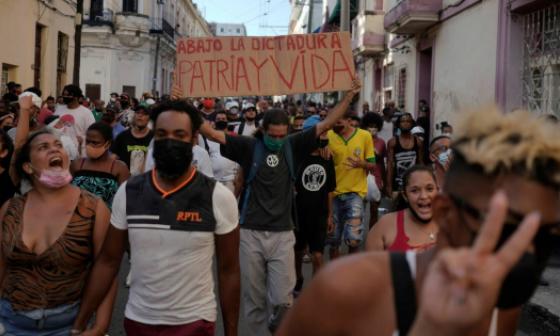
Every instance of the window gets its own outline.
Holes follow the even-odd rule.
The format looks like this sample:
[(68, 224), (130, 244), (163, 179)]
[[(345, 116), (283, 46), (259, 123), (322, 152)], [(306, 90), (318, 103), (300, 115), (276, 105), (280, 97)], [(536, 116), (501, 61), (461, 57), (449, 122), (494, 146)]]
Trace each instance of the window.
[(36, 24), (35, 39), (35, 46), (34, 50), (35, 54), (34, 59), (34, 86), (41, 89), (41, 84), (42, 62), (42, 45), (43, 40), (44, 26), (40, 25), (41, 24)]
[(101, 85), (99, 84), (86, 84), (85, 89), (85, 93), (86, 97), (90, 98), (91, 101), (96, 101), (94, 100), (100, 99), (101, 93)]
[(17, 66), (12, 65), (4, 63), (2, 65), (1, 81), (0, 86), (0, 94), (2, 94), (6, 92), (7, 87), (7, 83), (14, 80), (16, 76), (15, 75), (15, 71), (16, 73)]
[(406, 68), (402, 68), (399, 72), (398, 83), (398, 93), (397, 102), (398, 108), (403, 109), (405, 108), (406, 104), (405, 98), (406, 96)]
[(138, 11), (138, 0), (123, 0), (123, 12), (128, 12), (137, 13)]
[(103, 17), (103, 0), (91, 0), (90, 13), (90, 20), (95, 21), (97, 17)]
[(522, 98), (525, 108), (539, 114), (560, 113), (560, 4), (554, 4), (523, 16), (523, 45)]
[(240, 29), (238, 27), (236, 30), (237, 33), (240, 33)]
[(130, 98), (136, 97), (135, 92), (135, 86), (126, 86), (126, 85), (122, 87), (122, 92), (128, 94)]
[(220, 32), (223, 33), (224, 32), (224, 28), (220, 28)]

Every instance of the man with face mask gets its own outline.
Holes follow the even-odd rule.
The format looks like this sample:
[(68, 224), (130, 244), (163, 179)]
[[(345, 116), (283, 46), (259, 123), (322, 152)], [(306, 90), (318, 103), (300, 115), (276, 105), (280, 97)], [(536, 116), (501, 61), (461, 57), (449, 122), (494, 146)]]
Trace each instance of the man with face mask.
[[(219, 182), (223, 184), (231, 191), (235, 194), (235, 179), (239, 169), (239, 165), (235, 162), (223, 157), (220, 152), (220, 144), (216, 142), (207, 139), (199, 133), (198, 142), (207, 152), (210, 158), (213, 177)], [(228, 119), (226, 114), (223, 110), (216, 112), (216, 118), (214, 124), (214, 129), (220, 131), (230, 133), (227, 129), (228, 127)]]
[(145, 171), (144, 169), (148, 147), (154, 135), (153, 131), (148, 128), (149, 118), (149, 110), (142, 106), (138, 106), (134, 112), (134, 118), (132, 127), (121, 133), (117, 137), (111, 148), (111, 152), (117, 156), (121, 160), (126, 163), (130, 170), (130, 174), (134, 176), (141, 174)]
[(239, 126), (234, 129), (234, 132), (239, 135), (248, 136), (252, 136), (257, 129), (256, 121), (257, 113), (255, 106), (251, 103), (246, 103), (244, 112), (243, 116), (245, 120), (241, 122)]
[(364, 225), (363, 221), (364, 209), (364, 199), (367, 193), (367, 175), (374, 170), (376, 158), (371, 134), (361, 129), (352, 127), (353, 112), (347, 112), (343, 118), (339, 120), (328, 134), (329, 140), (329, 147), (333, 155), (336, 173), (336, 188), (334, 192), (333, 209), (333, 220), (335, 228), (328, 240), (331, 259), (339, 257), (339, 247), (343, 241), (348, 247), (350, 253), (357, 252), (364, 238)]
[(389, 197), (394, 197), (393, 192), (402, 191), (403, 185), (402, 175), (411, 167), (418, 164), (423, 164), (423, 143), (420, 138), (412, 134), (412, 130), (414, 126), (414, 120), (410, 113), (404, 113), (398, 117), (396, 124), (401, 134), (393, 138), (388, 142), (387, 147), (388, 152), (387, 159), (387, 169), (386, 190)]
[(80, 152), (83, 157), (85, 154), (85, 137), (87, 130), (95, 121), (94, 116), (91, 111), (79, 103), (79, 98), (83, 97), (82, 90), (76, 85), (71, 84), (64, 87), (62, 95), (64, 105), (58, 106), (55, 112), (55, 115), (62, 116), (69, 114), (73, 116), (74, 120), (74, 127), (77, 138), (80, 144)]
[(451, 139), (449, 136), (442, 135), (433, 139), (430, 144), (429, 148), (430, 152), (430, 159), (433, 164), (434, 173), (436, 178), (436, 181), (440, 189), (444, 187), (445, 175), (448, 170), (452, 160)]
[[(367, 253), (332, 264), (306, 289), (278, 335), (371, 335), (371, 329), (378, 335), (437, 335), (515, 335), (521, 306), (529, 300), (537, 286), (553, 248), (553, 230), (559, 226), (560, 182), (560, 142), (557, 136), (557, 129), (527, 112), (501, 113), (495, 110), (484, 109), (465, 116), (457, 131), (453, 144), (454, 158), (448, 172), (443, 190), (433, 201), (433, 217), (440, 227), (435, 248), (424, 253), (393, 254), (376, 252)], [(418, 332), (427, 324), (437, 328)]]
[(248, 326), (248, 335), (266, 336), (277, 327), (285, 311), (292, 305), (293, 297), (292, 292), (296, 284), (294, 252), (294, 189), (296, 170), (302, 160), (319, 147), (317, 138), (335, 124), (348, 108), (355, 94), (359, 92), (361, 86), (359, 80), (355, 80), (351, 90), (347, 92), (344, 98), (329, 114), (326, 119), (305, 131), (288, 136), (289, 120), (286, 111), (276, 109), (268, 110), (263, 117), (263, 130), (253, 137), (231, 136), (213, 129), (207, 122), (201, 128), (201, 133), (209, 139), (221, 144), (221, 152), (223, 156), (241, 165), (244, 176), (244, 191), (240, 198), (241, 217), (240, 215), (241, 239), (240, 255), (243, 279), (245, 316)]
[(105, 239), (106, 244), (94, 264), (79, 312), (74, 324), (74, 335), (80, 334), (85, 328), (94, 310), (100, 303), (118, 272), (127, 241), (130, 241), (132, 279), (129, 298), (126, 307), (124, 325), (127, 335), (189, 335), (214, 336), (217, 309), (212, 268), (214, 257), (217, 261), (217, 277), (224, 331), (227, 336), (237, 335), (240, 281), (238, 212), (235, 197), (227, 188), (198, 172), (191, 164), (193, 156), (193, 141), (196, 137), (202, 120), (197, 109), (183, 101), (169, 101), (154, 107), (153, 114), (155, 135), (154, 140), (154, 152), (155, 168), (146, 173), (132, 178), (120, 186), (114, 198), (109, 230)]
[(240, 126), (241, 122), (240, 115), (239, 105), (237, 101), (230, 101), (225, 104), (228, 122), (228, 127), (226, 128), (230, 131), (233, 131)]
[[(296, 181), (296, 202), (298, 226), (295, 231), (296, 241), (294, 248), (295, 252), (297, 281), (294, 295), (301, 291), (304, 280), (302, 270), (302, 264), (306, 248), (310, 252), (314, 276), (323, 265), (323, 254), (327, 233), (334, 230), (332, 218), (333, 211), (332, 204), (333, 192), (336, 186), (336, 179), (333, 158), (325, 159), (320, 154), (320, 149), (328, 147), (328, 136), (326, 131), (318, 137), (319, 148), (303, 159), (298, 169)], [(317, 114), (306, 119), (303, 125), (303, 131), (307, 130), (320, 123), (320, 118)]]

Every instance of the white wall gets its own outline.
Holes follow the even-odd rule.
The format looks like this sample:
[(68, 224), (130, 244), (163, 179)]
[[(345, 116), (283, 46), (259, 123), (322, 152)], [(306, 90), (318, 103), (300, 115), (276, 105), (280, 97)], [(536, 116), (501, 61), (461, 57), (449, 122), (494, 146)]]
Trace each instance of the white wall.
[(414, 114), (414, 107), (417, 99), (416, 94), (417, 63), (416, 40), (417, 39), (413, 38), (398, 46), (398, 48), (406, 47), (408, 48), (402, 50), (408, 50), (408, 52), (401, 51), (393, 52), (392, 54), (394, 70), (393, 93), (393, 100), (400, 110), (398, 99), (399, 93), (399, 75), (402, 68), (406, 68), (406, 79), (405, 102), (404, 112), (409, 112)]
[(453, 122), (455, 115), (465, 109), (493, 102), (495, 97), (496, 59), (498, 19), (498, 0), (487, 0), (471, 8), (444, 22), (440, 27), (435, 39), (434, 50), (434, 67), (433, 104), (432, 108), (435, 118), (435, 124), (445, 120)]

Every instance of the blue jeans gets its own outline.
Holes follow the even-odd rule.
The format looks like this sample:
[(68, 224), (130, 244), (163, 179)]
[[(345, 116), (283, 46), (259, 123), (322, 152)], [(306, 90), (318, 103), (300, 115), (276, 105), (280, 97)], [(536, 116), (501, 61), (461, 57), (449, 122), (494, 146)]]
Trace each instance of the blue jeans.
[[(328, 237), (328, 244), (333, 248), (340, 247), (342, 239), (348, 247), (357, 247), (362, 243), (364, 230), (363, 222), (364, 204), (364, 200), (358, 193), (344, 193), (336, 196), (333, 201), (333, 220), (335, 228), (334, 232)], [(358, 219), (358, 223), (351, 223), (357, 219)]]
[(45, 309), (39, 309), (28, 311), (14, 311), (10, 302), (3, 299), (0, 302), (0, 324), (3, 328), (3, 333), (0, 332), (0, 335), (9, 336), (68, 336), (79, 310), (80, 303), (76, 302), (72, 304), (62, 305), (55, 308)]

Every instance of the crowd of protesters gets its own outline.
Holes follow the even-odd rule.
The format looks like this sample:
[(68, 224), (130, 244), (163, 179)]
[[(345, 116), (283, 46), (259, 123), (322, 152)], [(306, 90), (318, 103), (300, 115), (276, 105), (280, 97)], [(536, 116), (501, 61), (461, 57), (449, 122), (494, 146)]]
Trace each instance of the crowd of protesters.
[[(2, 244), (0, 251), (0, 328), (8, 335), (103, 335), (108, 331), (117, 289), (116, 277), (125, 251), (132, 266), (126, 282), (130, 289), (123, 325), (128, 335), (214, 335), (219, 310), (226, 335), (237, 335), (239, 318), (244, 320), (251, 335), (350, 335), (391, 334), (431, 335), (433, 331), (445, 330), (452, 334), (515, 334), (520, 308), (534, 292), (552, 249), (552, 237), (558, 230), (560, 144), (553, 135), (557, 128), (551, 118), (539, 118), (520, 112), (503, 115), (491, 109), (469, 115), (456, 130), (446, 121), (433, 128), (428, 103), (420, 100), (417, 113), (406, 113), (389, 101), (381, 111), (372, 111), (366, 102), (359, 112), (355, 107), (361, 85), (357, 79), (340, 100), (334, 105), (290, 100), (274, 101), (266, 97), (182, 99), (145, 93), (138, 99), (125, 93), (112, 93), (107, 102), (87, 99), (77, 85), (66, 85), (58, 98), (42, 96), (41, 90), (10, 83), (0, 103), (0, 237)], [(314, 280), (303, 278), (302, 263), (311, 261)]]

